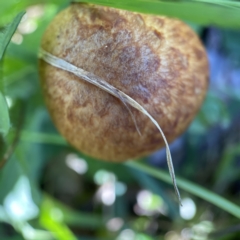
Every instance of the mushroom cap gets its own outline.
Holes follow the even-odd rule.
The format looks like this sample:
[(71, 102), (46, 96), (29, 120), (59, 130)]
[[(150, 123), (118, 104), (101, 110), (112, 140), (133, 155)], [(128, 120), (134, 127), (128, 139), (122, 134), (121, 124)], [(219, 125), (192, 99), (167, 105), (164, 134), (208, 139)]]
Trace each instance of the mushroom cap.
[[(146, 15), (97, 5), (76, 3), (59, 13), (49, 25), (42, 38), (41, 48), (55, 56), (96, 75), (131, 97), (144, 107), (159, 124), (169, 142), (173, 141), (177, 137), (186, 129), (196, 114), (204, 98), (208, 84), (208, 63), (205, 50), (198, 37), (192, 29), (184, 23), (178, 20), (161, 16)], [(138, 158), (149, 154), (165, 145), (161, 135), (150, 119), (137, 110), (130, 107), (140, 131), (141, 135), (137, 132), (136, 127), (130, 113), (121, 101), (103, 90), (68, 72), (57, 68), (40, 59), (40, 74), (42, 86), (46, 103), (53, 121), (59, 131), (66, 139), (72, 145), (82, 152), (98, 159), (117, 162)]]

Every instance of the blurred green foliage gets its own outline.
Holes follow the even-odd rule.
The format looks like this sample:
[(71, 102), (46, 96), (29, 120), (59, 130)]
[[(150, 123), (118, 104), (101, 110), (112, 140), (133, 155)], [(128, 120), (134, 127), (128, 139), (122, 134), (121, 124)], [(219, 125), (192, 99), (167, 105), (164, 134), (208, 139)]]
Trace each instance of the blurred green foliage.
[[(159, 171), (142, 163), (114, 164), (99, 161), (86, 156), (72, 148), (57, 132), (51, 121), (43, 100), (38, 79), (38, 50), (42, 35), (47, 25), (58, 12), (70, 3), (66, 0), (9, 0), (0, 2), (0, 161), (1, 168), (0, 177), (0, 239), (9, 240), (34, 239), (39, 240), (57, 239), (61, 240), (82, 239), (116, 239), (120, 240), (127, 239), (147, 240), (156, 239), (191, 239), (240, 239), (239, 215), (239, 190), (237, 195), (232, 194), (233, 190), (239, 182), (240, 171), (236, 166), (236, 160), (240, 157), (239, 142), (229, 140), (222, 150), (217, 162), (207, 162), (201, 159), (214, 159), (215, 149), (205, 150), (197, 148), (211, 128), (217, 125), (226, 128), (231, 122), (240, 104), (239, 98), (235, 97), (228, 106), (221, 98), (210, 91), (201, 110), (186, 134), (185, 161), (178, 169), (178, 174), (192, 181), (179, 180), (179, 187), (184, 188), (183, 197), (193, 199), (197, 206), (196, 214), (190, 221), (179, 216), (179, 211), (171, 185), (165, 184), (171, 181), (166, 171)], [(201, 33), (205, 26), (214, 25), (227, 28), (240, 28), (240, 3), (236, 1), (221, 0), (209, 1), (194, 1), (186, 0), (172, 1), (142, 0), (128, 1), (124, 0), (118, 1), (84, 0), (82, 1), (147, 13), (168, 15), (188, 21)], [(87, 172), (80, 174), (68, 167), (66, 159), (70, 159), (68, 154), (75, 154), (77, 159), (84, 159), (87, 166)], [(109, 205), (104, 204), (99, 199), (101, 192), (109, 183), (113, 183), (116, 194), (115, 204)], [(237, 56), (239, 34), (224, 30), (227, 50)], [(139, 192), (148, 189), (141, 194), (145, 197), (142, 213), (137, 213)], [(96, 175), (102, 176), (101, 184), (96, 181)], [(200, 188), (194, 182), (208, 189)], [(164, 181), (159, 181), (151, 176), (159, 178)]]
[(73, 2), (84, 2), (97, 4), (107, 6), (128, 10), (159, 15), (164, 15), (179, 18), (183, 20), (188, 21), (194, 22), (198, 24), (205, 25), (215, 25), (223, 27), (236, 28), (240, 28), (240, 18), (239, 13), (240, 7), (240, 3), (236, 1), (222, 0), (217, 0), (213, 1), (209, 0), (180, 0), (176, 1), (170, 0), (148, 0), (134, 1), (122, 0), (116, 1), (94, 0), (76, 0)]

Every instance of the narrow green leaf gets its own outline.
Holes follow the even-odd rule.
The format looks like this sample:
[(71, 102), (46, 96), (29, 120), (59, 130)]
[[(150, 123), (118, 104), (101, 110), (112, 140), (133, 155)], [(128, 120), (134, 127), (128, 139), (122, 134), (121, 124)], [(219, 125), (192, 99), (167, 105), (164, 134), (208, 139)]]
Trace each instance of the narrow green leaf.
[[(188, 181), (177, 177), (177, 183), (179, 188), (184, 190), (207, 201), (231, 214), (236, 217), (240, 219), (240, 207), (233, 203), (216, 194), (193, 183), (189, 182)], [(171, 184), (171, 179), (168, 173), (160, 169), (156, 169), (136, 161), (130, 161), (124, 164), (130, 167), (137, 169), (149, 174), (159, 179)]]
[(190, 1), (201, 2), (211, 4), (215, 4), (220, 6), (224, 6), (230, 8), (234, 8), (239, 9), (240, 7), (240, 3), (236, 1), (226, 0), (192, 0)]
[(3, 67), (3, 57), (5, 52), (8, 45), (22, 18), (25, 13), (26, 12), (20, 12), (13, 20), (10, 24), (5, 27), (1, 32), (0, 30), (0, 90), (3, 94), (4, 93), (4, 89), (3, 76), (2, 71), (3, 73), (2, 65)]
[(0, 134), (3, 134), (1, 135), (6, 136), (10, 128), (10, 121), (8, 109), (7, 103), (2, 93), (0, 91)]
[(239, 12), (240, 6), (240, 2), (225, 0), (216, 0), (212, 1), (208, 0), (184, 0), (174, 1), (164, 0), (160, 1), (156, 0), (131, 0), (133, 1), (125, 0), (112, 1), (100, 0), (75, 0), (75, 2), (85, 2), (118, 8), (133, 11), (152, 14), (161, 15), (166, 15), (166, 16), (179, 18), (183, 20), (190, 21), (206, 26), (207, 25), (215, 25), (223, 27), (236, 28), (240, 28), (240, 16)]
[(21, 130), (21, 141), (24, 141), (36, 143), (60, 145), (67, 145), (67, 143), (61, 136), (56, 134), (52, 134), (36, 132), (32, 132), (23, 130), (22, 132)]
[(77, 227), (85, 229), (97, 229), (104, 226), (104, 221), (101, 216), (102, 215), (97, 214), (81, 212), (79, 211), (75, 211), (69, 207), (65, 205), (59, 201), (44, 193), (43, 197), (42, 206), (44, 206), (47, 204), (53, 209), (58, 209), (62, 214), (62, 221), (69, 226), (73, 227)]
[(51, 232), (55, 238), (53, 239), (64, 240), (77, 240), (77, 238), (76, 237), (64, 222), (63, 219), (63, 214), (61, 210), (55, 206), (53, 202), (46, 198), (45, 197), (42, 203), (40, 214), (40, 224), (45, 228)]
[[(177, 177), (177, 183), (180, 189), (182, 189), (215, 205), (236, 217), (240, 219), (240, 207), (233, 203), (214, 193), (198, 185)], [(31, 141), (29, 142), (52, 144), (66, 145), (66, 143), (61, 136), (57, 135), (36, 133), (32, 132), (23, 131), (21, 138), (22, 141)], [(167, 183), (172, 184), (172, 182), (168, 172), (160, 169), (154, 169), (154, 168), (141, 163), (137, 161), (130, 161), (125, 163), (125, 165), (131, 167), (131, 168), (140, 170)]]
[(25, 13), (25, 11), (21, 12), (20, 12), (9, 25), (8, 24), (2, 32), (0, 32), (0, 61), (2, 60), (3, 56), (8, 45), (21, 20), (23, 16)]

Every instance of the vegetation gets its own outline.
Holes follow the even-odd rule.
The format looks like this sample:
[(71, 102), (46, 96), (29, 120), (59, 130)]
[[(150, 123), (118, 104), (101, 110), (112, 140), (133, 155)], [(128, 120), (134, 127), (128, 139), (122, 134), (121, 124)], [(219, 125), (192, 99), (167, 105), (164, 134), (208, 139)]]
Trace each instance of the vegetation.
[[(0, 239), (9, 240), (32, 239), (36, 240), (115, 239), (122, 240), (127, 239), (148, 240), (157, 239), (204, 240), (211, 239), (236, 240), (240, 238), (240, 208), (239, 203), (240, 189), (239, 185), (240, 135), (239, 97), (240, 83), (229, 80), (227, 87), (220, 87), (219, 68), (216, 73), (211, 65), (210, 89), (204, 104), (195, 120), (186, 133), (171, 146), (177, 176), (182, 176), (177, 181), (183, 200), (183, 207), (179, 207), (166, 166), (164, 149), (155, 155), (140, 161), (131, 161), (124, 164), (113, 164), (99, 161), (86, 156), (72, 148), (57, 132), (46, 109), (40, 87), (38, 72), (38, 51), (42, 35), (47, 25), (56, 14), (70, 3), (66, 0), (9, 0), (0, 2), (0, 167)], [(220, 60), (232, 68), (230, 74), (239, 76), (240, 59), (239, 55), (240, 51), (239, 45), (240, 35), (237, 30), (240, 26), (240, 2), (225, 0), (185, 0), (173, 1), (143, 0), (121, 1), (83, 0), (80, 2), (88, 2), (140, 12), (165, 15), (179, 18), (187, 22), (194, 28), (205, 43), (211, 58), (213, 50), (220, 53), (217, 57), (228, 61)], [(214, 44), (210, 44), (208, 39), (214, 28), (217, 32)], [(219, 46), (219, 34), (222, 38)], [(216, 42), (220, 48), (216, 49)]]

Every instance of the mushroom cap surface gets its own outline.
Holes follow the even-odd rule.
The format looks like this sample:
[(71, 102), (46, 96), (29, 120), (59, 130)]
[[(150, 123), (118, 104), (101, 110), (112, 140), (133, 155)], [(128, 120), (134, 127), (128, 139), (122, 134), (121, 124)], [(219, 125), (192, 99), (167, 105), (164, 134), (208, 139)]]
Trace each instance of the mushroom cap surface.
[[(147, 15), (96, 5), (74, 3), (57, 15), (47, 28), (42, 39), (41, 48), (55, 56), (96, 75), (131, 97), (144, 107), (159, 124), (169, 142), (173, 141), (177, 137), (184, 132), (198, 111), (205, 96), (208, 84), (208, 63), (205, 49), (194, 31), (184, 23), (178, 20), (160, 16)], [(130, 107), (140, 131), (141, 136), (137, 131), (133, 120), (128, 110), (120, 100), (101, 89), (66, 71), (56, 68), (40, 59), (40, 71), (41, 81), (46, 103), (53, 121), (59, 131), (66, 139), (72, 145), (82, 152), (96, 158), (109, 161), (118, 162), (145, 156), (165, 145), (161, 135), (149, 118), (137, 110)]]

